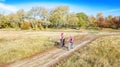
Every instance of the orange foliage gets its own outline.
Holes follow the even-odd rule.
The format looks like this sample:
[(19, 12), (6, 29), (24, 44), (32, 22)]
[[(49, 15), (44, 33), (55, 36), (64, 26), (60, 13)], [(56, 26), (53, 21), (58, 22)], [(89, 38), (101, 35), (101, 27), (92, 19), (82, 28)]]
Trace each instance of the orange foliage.
[(30, 29), (31, 26), (29, 22), (23, 22), (21, 25), (21, 29)]

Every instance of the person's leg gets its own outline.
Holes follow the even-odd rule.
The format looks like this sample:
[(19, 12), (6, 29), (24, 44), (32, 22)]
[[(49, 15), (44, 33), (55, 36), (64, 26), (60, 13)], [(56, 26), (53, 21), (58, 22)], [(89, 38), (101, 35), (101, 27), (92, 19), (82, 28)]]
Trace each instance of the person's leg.
[(71, 49), (73, 49), (73, 41), (71, 44)]
[(65, 44), (65, 39), (63, 39), (63, 48)]
[(60, 47), (62, 47), (62, 39), (60, 39)]
[(70, 49), (72, 49), (72, 42), (70, 42)]
[(69, 51), (71, 47), (71, 43), (69, 43), (68, 48)]

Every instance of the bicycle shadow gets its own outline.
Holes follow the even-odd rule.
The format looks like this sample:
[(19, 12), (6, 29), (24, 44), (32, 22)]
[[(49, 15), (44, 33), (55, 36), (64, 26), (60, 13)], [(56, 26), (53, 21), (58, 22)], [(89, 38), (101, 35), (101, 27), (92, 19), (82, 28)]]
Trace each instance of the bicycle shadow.
[(63, 47), (60, 42), (56, 41), (54, 41), (55, 45), (54, 46), (58, 48), (62, 48), (64, 50), (68, 50), (68, 46), (64, 45)]

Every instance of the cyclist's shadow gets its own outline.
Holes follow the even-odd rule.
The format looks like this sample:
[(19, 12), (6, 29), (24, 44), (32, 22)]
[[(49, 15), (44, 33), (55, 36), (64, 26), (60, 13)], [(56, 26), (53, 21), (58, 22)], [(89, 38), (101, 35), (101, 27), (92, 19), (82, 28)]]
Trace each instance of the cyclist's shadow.
[(54, 42), (56, 47), (59, 48), (61, 48), (65, 50), (68, 50), (68, 47), (64, 45), (63, 47), (60, 42), (54, 41), (56, 42)]

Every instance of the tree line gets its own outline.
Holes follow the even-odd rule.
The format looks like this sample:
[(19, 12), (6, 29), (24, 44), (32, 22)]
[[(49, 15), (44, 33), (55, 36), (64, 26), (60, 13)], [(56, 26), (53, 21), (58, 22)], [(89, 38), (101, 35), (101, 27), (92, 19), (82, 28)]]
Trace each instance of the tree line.
[(120, 26), (120, 17), (116, 16), (108, 15), (110, 16), (104, 17), (102, 13), (98, 13), (97, 16), (88, 16), (84, 13), (83, 12), (77, 13), (71, 13), (68, 6), (59, 6), (54, 8), (48, 9), (44, 7), (34, 6), (36, 7), (32, 7), (29, 11), (25, 11), (22, 9), (18, 10), (16, 13), (12, 13), (5, 15), (2, 13), (0, 13), (0, 29), (7, 28), (24, 29), (31, 29), (35, 30), (40, 29), (40, 30), (48, 28), (59, 28), (57, 29), (62, 28), (88, 28), (86, 29), (93, 28), (111, 28), (118, 29)]

